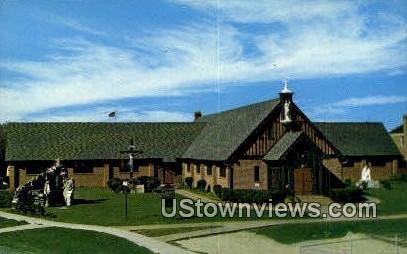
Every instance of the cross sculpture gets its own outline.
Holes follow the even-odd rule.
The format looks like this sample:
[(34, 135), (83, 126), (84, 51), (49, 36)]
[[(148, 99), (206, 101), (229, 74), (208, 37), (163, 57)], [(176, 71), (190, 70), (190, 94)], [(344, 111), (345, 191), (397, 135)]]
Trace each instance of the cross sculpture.
[(144, 152), (140, 150), (136, 150), (134, 143), (133, 137), (130, 141), (130, 146), (129, 144), (128, 150), (123, 151), (119, 151), (121, 152), (119, 153), (126, 154), (129, 156), (129, 161), (130, 175), (130, 179), (134, 178), (133, 177), (134, 165), (134, 156), (138, 155), (143, 153)]

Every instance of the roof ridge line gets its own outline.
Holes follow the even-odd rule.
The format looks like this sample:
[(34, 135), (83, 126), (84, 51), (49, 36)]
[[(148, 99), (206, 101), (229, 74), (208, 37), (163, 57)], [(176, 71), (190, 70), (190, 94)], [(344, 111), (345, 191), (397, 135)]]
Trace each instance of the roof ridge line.
[(223, 111), (212, 113), (205, 115), (202, 116), (202, 118), (203, 118), (220, 114), (242, 109), (257, 105), (268, 102), (276, 101), (281, 100), (278, 98), (273, 98), (275, 99), (264, 100), (266, 101), (261, 101), (250, 104), (237, 107), (233, 108)]

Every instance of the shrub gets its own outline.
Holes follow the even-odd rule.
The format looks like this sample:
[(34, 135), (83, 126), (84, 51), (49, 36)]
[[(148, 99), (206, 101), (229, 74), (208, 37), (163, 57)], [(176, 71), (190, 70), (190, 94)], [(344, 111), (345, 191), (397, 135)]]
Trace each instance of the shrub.
[(190, 188), (192, 188), (193, 178), (191, 177), (186, 177), (185, 180), (184, 179), (186, 185)]
[(366, 200), (363, 196), (364, 193), (362, 189), (354, 187), (345, 187), (347, 188), (337, 189), (331, 189), (330, 193), (330, 197), (335, 201), (342, 203), (351, 202), (361, 202)]
[(246, 203), (268, 203), (271, 198), (273, 203), (282, 203), (287, 196), (286, 191), (282, 190), (261, 190), (239, 189), (235, 190), (227, 188), (223, 188), (220, 195), (223, 201), (237, 202)]
[(9, 187), (9, 179), (6, 175), (5, 177), (0, 177), (0, 190), (4, 189), (8, 189)]
[(202, 190), (200, 191), (204, 191), (206, 186), (206, 181), (202, 179), (203, 180), (199, 180), (197, 183), (197, 189)]
[(360, 187), (362, 190), (366, 190), (368, 187), (368, 182), (364, 181), (362, 181), (360, 185)]
[(0, 208), (6, 208), (11, 207), (11, 202), (13, 198), (13, 193), (11, 191), (5, 190), (0, 190)]
[(382, 180), (381, 183), (383, 187), (384, 188), (388, 190), (391, 190), (392, 189), (391, 184), (392, 183), (388, 180)]
[(211, 185), (209, 183), (206, 189), (208, 191), (206, 192), (211, 192)]
[(347, 186), (351, 187), (352, 185), (352, 180), (348, 178), (349, 179), (345, 179), (345, 181), (344, 181), (346, 186)]
[(138, 177), (136, 183), (139, 184), (143, 184), (145, 192), (151, 192), (157, 188), (159, 185), (160, 187), (160, 180), (156, 177), (144, 176)]
[(215, 194), (219, 197), (221, 197), (222, 191), (222, 186), (220, 185), (214, 185), (213, 190)]
[(170, 207), (172, 206), (172, 202), (175, 197), (175, 192), (174, 188), (170, 185), (167, 185), (162, 188), (161, 197), (161, 198), (165, 200), (165, 207)]
[(108, 180), (107, 184), (112, 191), (117, 192), (118, 192), (118, 190), (122, 185), (123, 181), (121, 179), (117, 178), (112, 178)]
[(395, 181), (407, 182), (407, 174), (398, 174), (400, 175), (396, 175), (392, 177), (392, 180)]
[(286, 190), (282, 190), (276, 189), (271, 191), (272, 203), (276, 203), (274, 204), (280, 203), (284, 203), (285, 200), (288, 194)]

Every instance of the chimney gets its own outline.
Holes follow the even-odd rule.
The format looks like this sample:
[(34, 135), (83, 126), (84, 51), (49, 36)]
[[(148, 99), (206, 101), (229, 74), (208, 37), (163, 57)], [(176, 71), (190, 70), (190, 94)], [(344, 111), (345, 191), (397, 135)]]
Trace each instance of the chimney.
[(194, 113), (194, 121), (195, 121), (202, 117), (202, 115), (201, 111), (197, 111), (195, 112)]

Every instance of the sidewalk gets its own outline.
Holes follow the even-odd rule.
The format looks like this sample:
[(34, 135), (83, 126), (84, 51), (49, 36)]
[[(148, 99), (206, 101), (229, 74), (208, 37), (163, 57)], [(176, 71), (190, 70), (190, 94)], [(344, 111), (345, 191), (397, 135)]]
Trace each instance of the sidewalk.
[(19, 221), (25, 221), (31, 224), (35, 224), (30, 227), (36, 228), (36, 226), (51, 227), (58, 227), (74, 229), (95, 231), (109, 234), (126, 239), (140, 246), (147, 248), (152, 251), (157, 253), (172, 254), (184, 254), (192, 253), (183, 249), (161, 241), (139, 234), (131, 232), (117, 228), (100, 226), (81, 224), (66, 223), (58, 222), (37, 218), (15, 214), (0, 211), (0, 217), (2, 217)]

